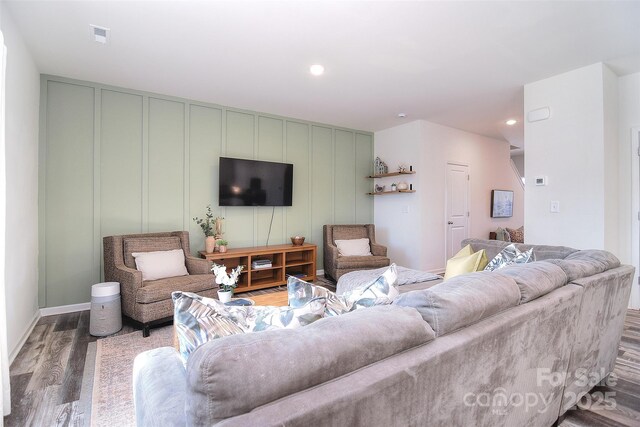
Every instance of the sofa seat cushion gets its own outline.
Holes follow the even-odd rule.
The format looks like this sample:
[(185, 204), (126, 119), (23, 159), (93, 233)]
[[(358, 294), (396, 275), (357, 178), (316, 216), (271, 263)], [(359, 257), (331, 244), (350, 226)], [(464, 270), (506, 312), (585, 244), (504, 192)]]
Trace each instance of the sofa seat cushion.
[(420, 313), (425, 321), (432, 327), (438, 337), (477, 322), (519, 304), (521, 296), (519, 287), (512, 278), (491, 272), (483, 271), (455, 277), (430, 288), (401, 294), (395, 300), (392, 304), (416, 308)]
[(329, 381), (434, 339), (434, 333), (414, 309), (387, 305), (374, 307), (320, 320), (300, 329), (284, 329), (253, 334), (238, 334), (212, 341), (199, 347), (190, 355), (187, 365), (186, 425), (212, 425), (226, 418), (246, 413), (262, 405)]
[(171, 293), (175, 291), (179, 291), (197, 293), (201, 291), (213, 289), (215, 285), (214, 282), (214, 276), (210, 274), (203, 274), (201, 275), (192, 275), (168, 278), (150, 281), (144, 281), (142, 287), (137, 290), (136, 297), (136, 303), (151, 303), (171, 299)]
[(336, 260), (336, 268), (340, 269), (361, 268), (365, 268), (369, 269), (383, 267), (387, 266), (391, 263), (388, 257), (378, 256), (339, 256)]
[(520, 303), (525, 303), (544, 295), (564, 285), (569, 281), (563, 269), (556, 265), (545, 261), (541, 261), (522, 265), (509, 266), (498, 271), (495, 274), (507, 276), (513, 279), (519, 287), (521, 296)]
[(164, 251), (176, 249), (182, 249), (180, 238), (176, 236), (169, 236), (167, 237), (129, 237), (123, 239), (123, 246), (124, 262), (127, 267), (134, 269), (136, 269), (135, 259), (131, 254), (135, 252), (147, 252)]

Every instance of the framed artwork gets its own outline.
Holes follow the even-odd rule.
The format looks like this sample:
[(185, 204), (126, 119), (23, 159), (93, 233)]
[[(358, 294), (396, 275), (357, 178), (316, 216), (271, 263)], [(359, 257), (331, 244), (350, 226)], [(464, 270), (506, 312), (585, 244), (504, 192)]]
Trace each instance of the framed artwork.
[(491, 195), (491, 218), (505, 218), (512, 217), (513, 213), (513, 191), (505, 190), (492, 190)]

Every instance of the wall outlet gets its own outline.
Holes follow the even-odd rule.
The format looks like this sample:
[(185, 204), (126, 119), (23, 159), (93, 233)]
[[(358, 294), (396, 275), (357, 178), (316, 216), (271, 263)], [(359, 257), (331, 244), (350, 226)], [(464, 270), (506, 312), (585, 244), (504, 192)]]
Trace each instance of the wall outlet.
[(550, 212), (553, 213), (559, 213), (560, 211), (560, 202), (558, 201), (551, 201), (550, 204)]
[(406, 214), (408, 214), (410, 210), (408, 205), (403, 205), (401, 209), (401, 213)]

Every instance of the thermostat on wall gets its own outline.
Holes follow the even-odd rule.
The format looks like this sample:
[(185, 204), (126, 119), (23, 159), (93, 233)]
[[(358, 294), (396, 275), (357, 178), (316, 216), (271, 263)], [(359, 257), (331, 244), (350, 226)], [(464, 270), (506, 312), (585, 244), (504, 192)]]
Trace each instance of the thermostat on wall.
[(535, 185), (538, 186), (543, 186), (547, 185), (547, 177), (545, 176), (537, 176), (539, 177), (535, 177)]

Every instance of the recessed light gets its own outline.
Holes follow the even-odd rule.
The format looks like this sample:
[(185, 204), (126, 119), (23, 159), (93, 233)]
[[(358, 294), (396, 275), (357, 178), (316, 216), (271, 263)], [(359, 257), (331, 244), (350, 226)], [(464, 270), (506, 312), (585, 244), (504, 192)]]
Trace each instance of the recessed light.
[(310, 73), (315, 76), (319, 76), (323, 74), (324, 72), (324, 68), (323, 66), (319, 64), (315, 64), (310, 67)]
[(407, 116), (407, 114), (405, 113), (398, 113), (397, 116), (399, 118), (406, 118)]
[(510, 119), (505, 122), (507, 124), (505, 125), (511, 126), (515, 125), (517, 122), (518, 121), (514, 119)]

